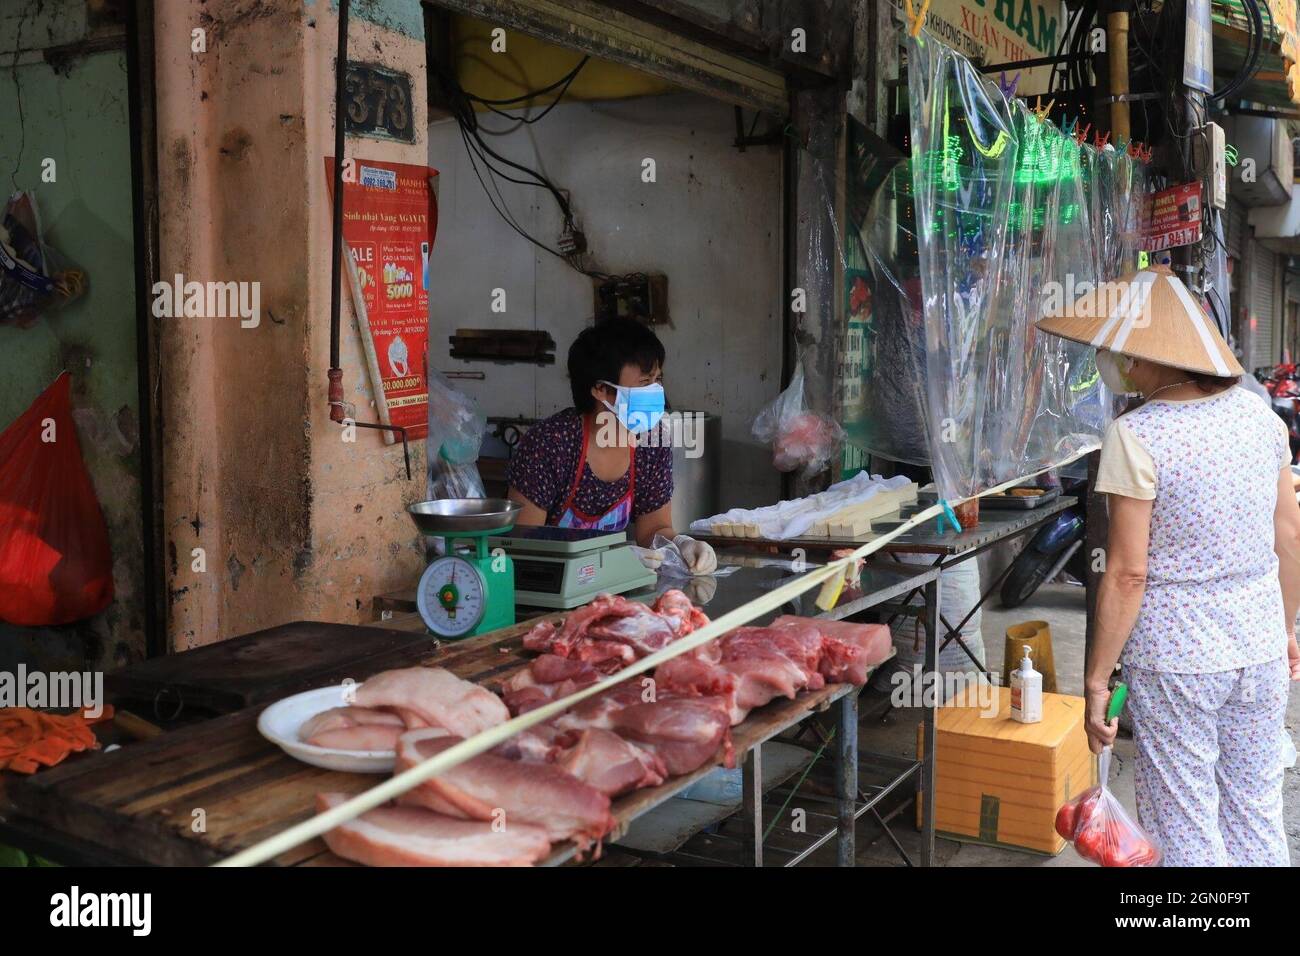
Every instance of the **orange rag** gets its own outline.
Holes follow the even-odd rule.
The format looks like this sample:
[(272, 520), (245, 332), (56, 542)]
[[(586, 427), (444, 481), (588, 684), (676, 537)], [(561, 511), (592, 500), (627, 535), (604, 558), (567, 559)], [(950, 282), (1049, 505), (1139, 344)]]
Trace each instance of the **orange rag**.
[(67, 715), (50, 714), (22, 707), (0, 709), (0, 768), (22, 773), (33, 773), (41, 766), (54, 766), (67, 757), (69, 753), (99, 748), (100, 744), (89, 725), (113, 718), (113, 708), (107, 704), (98, 718), (90, 718), (82, 713)]

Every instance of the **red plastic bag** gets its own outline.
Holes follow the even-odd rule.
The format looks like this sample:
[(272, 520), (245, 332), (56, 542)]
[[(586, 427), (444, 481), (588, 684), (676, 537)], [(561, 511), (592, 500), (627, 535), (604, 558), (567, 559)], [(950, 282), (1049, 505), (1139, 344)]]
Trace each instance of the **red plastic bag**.
[(0, 435), (0, 619), (21, 626), (59, 625), (89, 617), (103, 610), (113, 598), (112, 561), (107, 529), (91, 480), (83, 462), (71, 413), (70, 378), (65, 371), (31, 406)]
[(1102, 866), (1113, 867), (1146, 867), (1159, 865), (1161, 853), (1145, 830), (1128, 815), (1119, 801), (1106, 787), (1111, 751), (1108, 746), (1100, 757), (1100, 776), (1102, 783), (1066, 803), (1058, 810), (1055, 826), (1059, 835), (1073, 843), (1080, 856)]

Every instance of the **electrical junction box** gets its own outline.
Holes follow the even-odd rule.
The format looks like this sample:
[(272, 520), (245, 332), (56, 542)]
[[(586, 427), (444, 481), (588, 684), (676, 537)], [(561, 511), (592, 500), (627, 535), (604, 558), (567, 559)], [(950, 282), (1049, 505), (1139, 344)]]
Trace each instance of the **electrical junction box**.
[(594, 314), (596, 322), (615, 317), (633, 318), (649, 325), (667, 324), (669, 320), (667, 288), (667, 275), (660, 273), (632, 273), (627, 275), (593, 278), (594, 294)]
[[(1206, 171), (1207, 181), (1207, 202), (1213, 207), (1225, 210), (1227, 199), (1227, 168), (1225, 155), (1226, 143), (1224, 129), (1219, 125), (1210, 121), (1203, 129), (1205, 135), (1194, 140), (1197, 167)], [(1205, 155), (1208, 148), (1209, 156)]]

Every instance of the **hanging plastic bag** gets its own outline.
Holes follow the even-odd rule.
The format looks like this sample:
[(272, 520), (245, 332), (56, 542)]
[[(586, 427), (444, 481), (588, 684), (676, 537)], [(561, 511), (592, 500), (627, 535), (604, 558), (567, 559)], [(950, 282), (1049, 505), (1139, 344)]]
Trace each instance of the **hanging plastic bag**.
[(83, 461), (71, 414), (69, 374), (65, 371), (31, 406), (0, 435), (0, 619), (19, 626), (43, 626), (65, 624), (99, 614), (113, 598), (112, 561), (107, 529), (91, 480)]
[(431, 368), (428, 378), (429, 402), (429, 460), (428, 493), (430, 499), (486, 497), (484, 487), (476, 465), (486, 424), (486, 418), (472, 398), (454, 388), (443, 375)]
[(44, 242), (34, 194), (16, 191), (7, 202), (0, 225), (0, 324), (16, 324), (25, 327), (33, 323), (43, 311), (64, 305), (81, 296), (86, 289), (86, 273)]
[(1159, 865), (1161, 853), (1145, 830), (1130, 817), (1119, 801), (1106, 786), (1112, 749), (1106, 746), (1099, 759), (1100, 785), (1089, 790), (1063, 805), (1058, 811), (1055, 826), (1059, 835), (1073, 843), (1078, 853), (1087, 860), (1108, 867), (1146, 867)]
[(827, 467), (843, 442), (844, 434), (842, 429), (831, 417), (809, 410), (805, 405), (803, 368), (798, 365), (788, 387), (755, 418), (752, 429), (755, 438), (773, 447), (773, 466), (783, 473), (801, 469), (805, 476), (815, 475)]

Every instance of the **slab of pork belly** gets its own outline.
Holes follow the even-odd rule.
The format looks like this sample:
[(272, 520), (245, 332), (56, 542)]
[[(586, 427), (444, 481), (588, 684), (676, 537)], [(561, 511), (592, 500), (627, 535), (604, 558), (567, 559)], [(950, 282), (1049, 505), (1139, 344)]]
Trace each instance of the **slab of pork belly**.
[[(543, 828), (552, 842), (572, 839), (582, 844), (599, 840), (615, 826), (607, 796), (554, 764), (511, 760), (493, 753), (483, 753), (468, 759), (399, 796), (398, 804), (422, 806), (444, 814), (478, 820), (503, 819), (507, 829), (518, 822)], [(406, 770), (462, 741), (455, 736), (432, 736), (429, 731), (416, 730), (404, 734), (397, 745), (397, 770)]]
[[(322, 835), (326, 845), (340, 857), (369, 866), (389, 867), (404, 866), (529, 866), (546, 857), (550, 850), (550, 842), (544, 829), (521, 824), (494, 830), (492, 823), (450, 818), (418, 807), (382, 806), (366, 812)], [(321, 793), (316, 798), (317, 813), (323, 812), (344, 802), (350, 797), (341, 793)]]
[(440, 727), (456, 735), (469, 737), (504, 722), (510, 718), (509, 711), (499, 697), (484, 688), (459, 678), (442, 668), (415, 667), (383, 672), (369, 678), (356, 689), (355, 703), (361, 707), (390, 709), (401, 716), (409, 728)]

